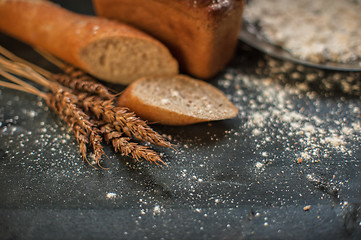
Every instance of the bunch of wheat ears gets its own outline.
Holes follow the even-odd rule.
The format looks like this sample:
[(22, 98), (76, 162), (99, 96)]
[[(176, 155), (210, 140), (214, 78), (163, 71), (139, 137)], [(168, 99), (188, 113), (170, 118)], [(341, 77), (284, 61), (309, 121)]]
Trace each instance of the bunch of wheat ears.
[[(0, 80), (0, 86), (14, 89), (37, 95), (43, 98), (48, 106), (59, 115), (62, 119), (71, 129), (78, 143), (80, 152), (84, 160), (94, 167), (96, 165), (102, 168), (101, 161), (104, 154), (102, 143), (103, 141), (112, 145), (115, 151), (131, 157), (138, 161), (144, 159), (152, 163), (159, 165), (165, 164), (158, 153), (148, 147), (136, 142), (148, 142), (155, 145), (173, 148), (172, 144), (165, 138), (149, 127), (146, 121), (141, 119), (128, 109), (124, 107), (116, 106), (116, 94), (111, 93), (108, 88), (98, 82), (84, 72), (69, 65), (59, 60), (47, 53), (41, 52), (44, 57), (63, 70), (63, 73), (57, 74), (50, 72), (23, 59), (16, 56), (4, 48), (0, 46), (0, 74), (11, 82)], [(48, 91), (44, 92), (21, 79), (22, 78), (32, 81), (45, 87)], [(92, 154), (95, 164), (89, 162), (87, 156), (91, 148)]]

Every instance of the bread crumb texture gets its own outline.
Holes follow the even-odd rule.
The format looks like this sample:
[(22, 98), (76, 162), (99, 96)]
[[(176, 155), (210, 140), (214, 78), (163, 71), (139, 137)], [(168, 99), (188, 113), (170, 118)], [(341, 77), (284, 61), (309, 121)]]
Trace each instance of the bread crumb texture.
[(157, 39), (167, 46), (178, 61), (183, 73), (186, 73), (196, 78), (205, 79), (209, 79), (213, 77), (223, 69), (230, 61), (233, 57), (238, 40), (238, 34), (241, 28), (244, 0), (177, 0), (173, 1), (165, 0), (94, 0), (94, 9), (98, 16), (116, 20), (126, 23), (139, 29), (149, 34)]
[(146, 39), (126, 37), (121, 38), (117, 37), (111, 37), (98, 40), (86, 46), (81, 52), (81, 57), (88, 67), (88, 71), (95, 76), (113, 83), (129, 84), (130, 83), (141, 77), (157, 74), (174, 74), (178, 72), (178, 67), (176, 62), (168, 51), (163, 45), (155, 43)]
[(235, 117), (237, 110), (222, 92), (213, 86), (200, 80), (193, 79), (182, 75), (178, 76), (172, 77), (149, 78), (141, 80), (141, 84), (136, 85), (133, 91), (143, 102), (174, 112), (203, 119), (212, 120), (217, 120)]

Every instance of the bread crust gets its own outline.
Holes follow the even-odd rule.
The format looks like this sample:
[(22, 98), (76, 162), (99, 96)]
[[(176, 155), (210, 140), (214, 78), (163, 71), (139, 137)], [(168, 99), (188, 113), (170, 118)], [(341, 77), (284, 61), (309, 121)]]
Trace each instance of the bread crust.
[(169, 48), (180, 64), (181, 70), (198, 78), (207, 79), (213, 76), (223, 69), (233, 56), (238, 39), (238, 35), (241, 28), (242, 16), (244, 4), (244, 0), (215, 1), (209, 0), (194, 1), (188, 0), (93, 0), (96, 12), (100, 16), (120, 20), (135, 26), (159, 39)]
[[(203, 122), (226, 119), (235, 117), (238, 113), (238, 109), (232, 104), (227, 99), (225, 103), (229, 109), (230, 107), (233, 114), (229, 114), (222, 119), (202, 118), (197, 117), (184, 114), (174, 110), (166, 109), (156, 105), (146, 102), (141, 99), (134, 93), (134, 89), (137, 85), (142, 84), (142, 81), (153, 78), (177, 78), (179, 79), (184, 78), (191, 79), (186, 76), (182, 75), (177, 75), (173, 76), (158, 76), (143, 78), (136, 81), (129, 85), (123, 93), (119, 97), (117, 102), (119, 106), (123, 106), (127, 107), (132, 111), (142, 118), (147, 120), (153, 123), (157, 123), (167, 125), (172, 125), (177, 126), (188, 125)], [(207, 89), (214, 93), (214, 98), (224, 97), (226, 99), (224, 95), (221, 91), (205, 82), (199, 81), (200, 87), (207, 85)], [(153, 97), (159, 97), (158, 95)], [(167, 84), (165, 80), (165, 84)]]
[[(108, 20), (93, 16), (82, 15), (71, 12), (57, 5), (47, 1), (11, 0), (2, 0), (0, 3), (0, 30), (20, 40), (37, 48), (41, 48), (70, 63), (100, 78), (102, 78), (89, 67), (81, 58), (81, 51), (89, 45), (101, 39), (114, 38), (129, 38), (147, 42), (151, 45), (157, 46), (158, 48), (163, 49), (165, 61), (168, 61), (168, 73), (178, 73), (178, 68), (177, 63), (163, 44), (146, 34), (131, 26), (118, 22)], [(117, 83), (118, 79), (102, 79)], [(121, 79), (119, 83), (123, 83)]]

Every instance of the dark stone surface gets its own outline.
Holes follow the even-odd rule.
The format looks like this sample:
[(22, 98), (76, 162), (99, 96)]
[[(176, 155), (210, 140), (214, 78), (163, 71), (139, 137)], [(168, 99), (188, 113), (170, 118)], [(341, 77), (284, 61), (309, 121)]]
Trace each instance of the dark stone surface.
[[(172, 136), (172, 142), (177, 145), (177, 152), (167, 149), (155, 148), (164, 153), (164, 159), (168, 165), (162, 168), (144, 162), (139, 163), (115, 153), (108, 147), (104, 147), (109, 159), (104, 159), (104, 165), (109, 169), (94, 169), (83, 162), (73, 135), (55, 114), (49, 110), (39, 97), (0, 87), (0, 239), (361, 239), (361, 166), (360, 129), (355, 128), (349, 136), (346, 131), (361, 120), (356, 106), (361, 106), (360, 94), (356, 91), (361, 79), (357, 72), (350, 75), (355, 91), (349, 92), (336, 83), (322, 81), (337, 74), (346, 79), (348, 73), (325, 72), (293, 65), (291, 70), (276, 70), (285, 63), (267, 58), (240, 43), (236, 56), (227, 68), (210, 82), (225, 92), (240, 110), (239, 116), (232, 120), (194, 125), (185, 127), (152, 126), (161, 133)], [(53, 67), (27, 46), (1, 34), (0, 44), (17, 54), (41, 66), (56, 71)], [(92, 13), (91, 5), (84, 1), (61, 1), (64, 6), (78, 12)], [(341, 147), (321, 142), (322, 131), (345, 137)], [(281, 103), (286, 102), (284, 114), (276, 113), (283, 107), (263, 98), (277, 99), (279, 93), (287, 92)], [(307, 90), (288, 94), (287, 89), (294, 88), (300, 84), (307, 85)], [(285, 121), (283, 117), (292, 116), (297, 112), (302, 113), (302, 122), (296, 119)], [(268, 78), (272, 78), (267, 85), (247, 79)], [(273, 113), (259, 123), (256, 114)], [(317, 127), (317, 134), (307, 130), (307, 122)], [(313, 81), (306, 81), (307, 74), (322, 76)], [(293, 123), (302, 123), (305, 134), (300, 133)], [(301, 154), (319, 149), (310, 159)], [(301, 76), (297, 81), (291, 76), (296, 70)], [(321, 119), (319, 124), (314, 123), (314, 117)], [(305, 212), (304, 207), (309, 205), (310, 209)], [(113, 199), (108, 193), (115, 193)], [(298, 165), (297, 158), (303, 159)]]

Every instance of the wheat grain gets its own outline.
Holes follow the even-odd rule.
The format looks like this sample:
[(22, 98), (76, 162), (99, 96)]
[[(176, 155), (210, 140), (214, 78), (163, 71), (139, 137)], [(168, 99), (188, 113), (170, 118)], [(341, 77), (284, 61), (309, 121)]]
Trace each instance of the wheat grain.
[(100, 166), (100, 161), (105, 154), (101, 145), (102, 139), (100, 132), (92, 122), (90, 116), (88, 115), (76, 106), (75, 102), (77, 102), (77, 97), (71, 93), (63, 90), (65, 89), (54, 87), (54, 85), (52, 90), (53, 94), (49, 94), (47, 101), (48, 105), (55, 111), (59, 114), (59, 115), (72, 129), (80, 146), (80, 150), (84, 158), (86, 159), (86, 144), (91, 143), (94, 153), (94, 159), (96, 164)]
[(86, 92), (88, 93), (97, 95), (105, 99), (112, 99), (116, 96), (113, 93), (112, 95), (108, 89), (108, 88), (85, 75), (75, 76), (64, 74), (54, 74), (53, 73), (52, 78), (62, 85), (75, 90), (82, 92)]
[[(144, 159), (150, 162), (158, 165), (165, 164), (158, 153), (145, 146), (132, 142), (132, 138), (136, 140), (148, 142), (157, 145), (172, 148), (172, 144), (155, 131), (149, 127), (147, 123), (131, 112), (127, 108), (114, 106), (115, 95), (110, 94), (107, 88), (94, 80), (83, 72), (72, 67), (64, 64), (66, 73), (61, 75), (56, 75), (45, 70), (39, 67), (34, 68), (26, 62), (8, 52), (5, 52), (8, 59), (0, 56), (0, 74), (16, 84), (11, 84), (6, 82), (0, 81), (0, 85), (11, 88), (34, 94), (43, 98), (51, 109), (55, 111), (72, 130), (78, 143), (80, 152), (83, 158), (90, 164), (87, 158), (87, 146), (91, 144), (94, 154), (94, 161), (99, 167), (103, 155), (105, 155), (102, 144), (103, 138), (114, 147), (115, 151), (131, 157), (138, 161)], [(15, 75), (21, 76), (41, 85), (50, 90), (47, 94), (39, 90), (33, 86), (19, 79)], [(58, 78), (59, 82), (50, 81), (49, 78)], [(0, 53), (5, 51), (0, 47)]]
[(123, 136), (122, 132), (117, 131), (111, 124), (107, 123), (100, 128), (106, 142), (111, 142), (116, 152), (120, 152), (127, 156), (131, 155), (135, 160), (140, 161), (144, 159), (157, 165), (161, 164), (165, 164), (158, 153), (152, 150), (145, 146), (140, 145), (134, 142), (130, 142), (131, 138)]
[(135, 138), (140, 141), (147, 141), (155, 145), (166, 147), (173, 147), (171, 143), (147, 125), (146, 121), (139, 118), (132, 112), (130, 112), (128, 108), (114, 106), (113, 100), (105, 101), (95, 96), (88, 96), (84, 94), (79, 96), (79, 104), (87, 111), (91, 111), (99, 119), (111, 124), (117, 131), (124, 132), (127, 136)]
[(37, 50), (42, 56), (65, 72), (65, 74), (52, 74), (51, 76), (54, 80), (67, 87), (76, 90), (90, 93), (95, 94), (103, 98), (107, 99), (111, 99), (115, 97), (115, 95), (110, 93), (109, 89), (102, 84), (98, 83), (96, 80), (80, 69), (76, 68), (73, 66), (65, 63), (49, 53), (42, 50)]

